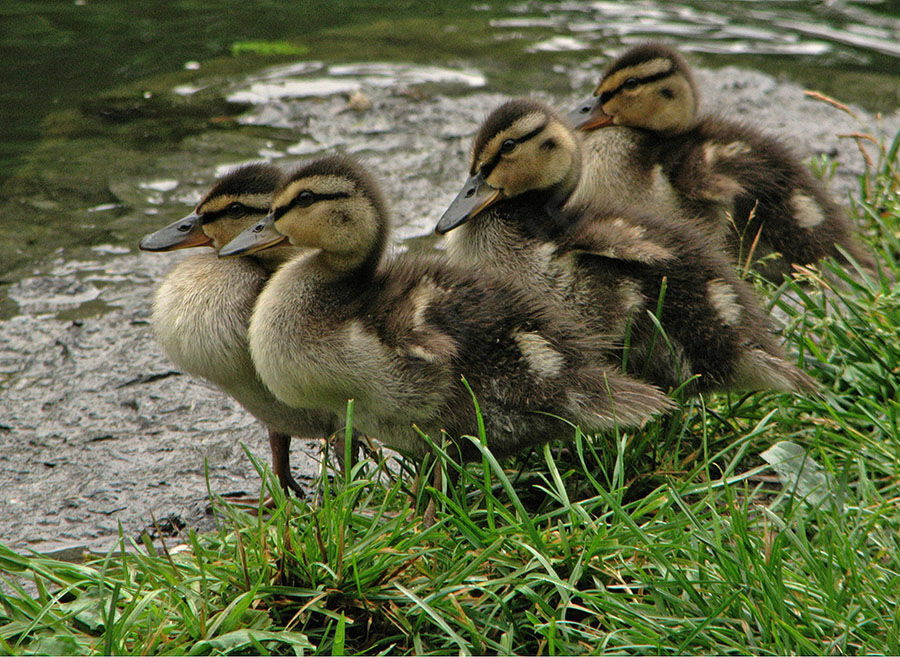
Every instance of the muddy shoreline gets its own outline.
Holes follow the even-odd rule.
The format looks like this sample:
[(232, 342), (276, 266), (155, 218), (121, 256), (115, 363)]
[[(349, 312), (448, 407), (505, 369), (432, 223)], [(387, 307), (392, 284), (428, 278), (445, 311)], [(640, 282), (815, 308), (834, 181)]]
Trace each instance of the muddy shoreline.
[[(178, 372), (155, 343), (148, 324), (153, 285), (183, 254), (145, 254), (130, 245), (111, 244), (75, 256), (62, 253), (7, 289), (17, 313), (0, 323), (0, 541), (16, 549), (47, 551), (70, 548), (106, 551), (116, 543), (119, 529), (135, 538), (157, 520), (165, 529), (212, 528), (204, 463), (208, 464), (209, 485), (217, 493), (259, 493), (259, 478), (241, 444), (263, 463), (269, 463), (268, 445), (261, 425), (213, 386)], [(303, 133), (284, 148), (264, 136), (248, 144), (246, 160), (257, 158), (267, 150), (277, 163), (292, 163), (335, 149), (355, 154), (382, 182), (396, 218), (398, 239), (427, 235), (464, 178), (469, 139), (479, 122), (504, 97), (480, 90), (453, 95), (422, 95), (405, 88), (387, 86), (361, 89), (372, 101), (371, 110), (345, 112), (346, 96), (280, 100), (255, 106), (241, 122)], [(835, 156), (840, 164), (829, 188), (843, 202), (865, 164), (853, 140), (836, 136), (862, 130), (862, 126), (843, 111), (805, 97), (800, 87), (755, 72), (731, 68), (698, 72), (706, 107), (786, 138), (801, 154)], [(295, 439), (292, 454), (293, 474), (302, 482), (311, 482), (318, 472), (318, 442)], [(215, 176), (214, 158), (210, 157), (207, 176), (173, 190), (170, 198), (182, 200), (184, 212)], [(856, 109), (871, 130), (893, 136), (900, 125), (898, 112), (880, 121)], [(586, 91), (595, 74), (585, 68), (570, 72), (573, 90)], [(189, 139), (170, 159), (192, 156), (203, 136)], [(546, 98), (565, 109), (581, 94), (575, 91), (567, 98)], [(136, 196), (128, 201), (140, 213), (154, 205)], [(160, 226), (178, 217), (159, 214)], [(124, 191), (112, 185), (111, 194), (122, 199)], [(162, 175), (148, 170), (147, 181)]]

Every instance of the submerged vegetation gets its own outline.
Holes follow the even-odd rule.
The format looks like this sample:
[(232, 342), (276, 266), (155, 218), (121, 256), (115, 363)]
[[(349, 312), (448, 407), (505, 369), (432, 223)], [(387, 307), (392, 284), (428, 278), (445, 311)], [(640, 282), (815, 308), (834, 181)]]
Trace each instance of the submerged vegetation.
[[(0, 548), (0, 651), (12, 653), (198, 654), (497, 653), (554, 654), (617, 651), (649, 653), (900, 653), (900, 344), (900, 289), (900, 181), (898, 137), (874, 155), (872, 142), (858, 136), (871, 164), (852, 206), (883, 266), (877, 276), (845, 270), (831, 262), (799, 272), (795, 280), (761, 290), (785, 318), (785, 336), (793, 353), (821, 385), (821, 395), (715, 395), (686, 402), (680, 410), (637, 431), (588, 438), (573, 428), (573, 442), (546, 447), (502, 465), (484, 448), (482, 461), (462, 471), (456, 483), (409, 492), (410, 473), (376, 451), (347, 473), (326, 477), (319, 503), (286, 499), (272, 477), (263, 477), (275, 507), (250, 513), (214, 499), (220, 530), (159, 548), (123, 536), (110, 554), (77, 565)], [(429, 495), (438, 499), (438, 522), (426, 530), (418, 519)]]

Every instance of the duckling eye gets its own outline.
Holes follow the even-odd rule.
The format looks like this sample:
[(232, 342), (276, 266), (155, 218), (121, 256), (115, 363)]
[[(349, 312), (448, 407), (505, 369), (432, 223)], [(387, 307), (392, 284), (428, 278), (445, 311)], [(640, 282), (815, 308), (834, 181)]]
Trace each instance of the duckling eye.
[(517, 145), (517, 141), (511, 138), (506, 140), (501, 144), (500, 151), (502, 153), (508, 153), (515, 149)]
[(239, 202), (232, 202), (227, 206), (226, 210), (229, 215), (234, 217), (238, 217), (242, 216), (247, 213), (247, 208), (243, 204)]
[(638, 78), (632, 77), (627, 79), (626, 79), (622, 85), (624, 89), (628, 90), (632, 90), (639, 86), (640, 82)]
[(313, 202), (315, 197), (313, 193), (308, 190), (304, 190), (299, 193), (296, 197), (296, 204), (301, 207), (309, 207)]

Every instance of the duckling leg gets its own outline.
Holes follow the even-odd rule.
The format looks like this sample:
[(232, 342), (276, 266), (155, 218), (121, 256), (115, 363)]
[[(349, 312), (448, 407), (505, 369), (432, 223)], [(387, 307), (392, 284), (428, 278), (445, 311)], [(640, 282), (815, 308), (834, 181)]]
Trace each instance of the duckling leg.
[(293, 478), (290, 469), (290, 449), (291, 435), (279, 432), (269, 428), (268, 430), (270, 447), (272, 456), (272, 464), (273, 470), (286, 493), (293, 491), (297, 496), (301, 498), (305, 496), (305, 492)]
[(361, 445), (361, 440), (359, 432), (354, 429), (350, 440), (349, 463), (347, 462), (345, 449), (344, 432), (342, 431), (337, 432), (329, 438), (331, 450), (335, 456), (339, 468), (341, 473), (345, 473), (355, 465), (359, 456)]

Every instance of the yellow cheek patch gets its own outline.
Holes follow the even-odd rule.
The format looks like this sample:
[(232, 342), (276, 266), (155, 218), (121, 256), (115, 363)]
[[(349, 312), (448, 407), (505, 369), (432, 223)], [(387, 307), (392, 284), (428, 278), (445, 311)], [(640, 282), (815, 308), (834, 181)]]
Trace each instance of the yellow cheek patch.
[(241, 219), (223, 218), (203, 225), (203, 231), (213, 242), (215, 247), (220, 248), (231, 241), (244, 230), (248, 228), (260, 218), (257, 216), (248, 215)]
[(307, 190), (319, 195), (325, 195), (344, 194), (350, 196), (354, 195), (355, 186), (353, 181), (343, 177), (332, 175), (313, 175), (291, 181), (274, 196), (273, 208), (279, 208), (287, 205), (301, 192)]
[(547, 117), (541, 112), (532, 112), (516, 120), (512, 125), (493, 136), (476, 155), (473, 171), (479, 170), (499, 153), (502, 143), (508, 139), (518, 139), (536, 130), (547, 121)]
[(594, 95), (599, 95), (605, 92), (612, 91), (618, 88), (629, 78), (636, 78), (641, 79), (665, 73), (674, 70), (673, 64), (669, 59), (663, 58), (657, 58), (646, 62), (625, 68), (615, 72), (601, 81), (596, 90)]

